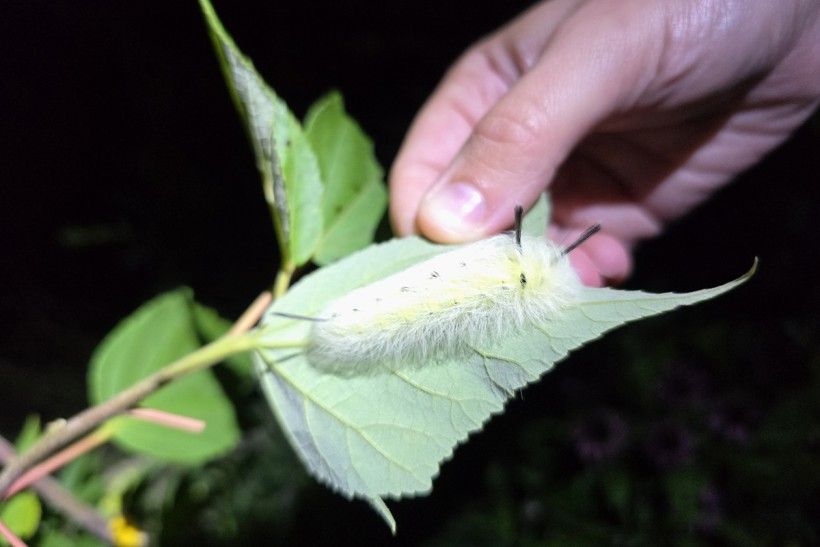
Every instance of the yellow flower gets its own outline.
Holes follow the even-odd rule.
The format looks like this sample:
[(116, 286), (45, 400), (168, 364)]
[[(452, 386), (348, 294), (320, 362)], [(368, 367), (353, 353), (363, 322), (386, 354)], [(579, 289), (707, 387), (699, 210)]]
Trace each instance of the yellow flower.
[(119, 515), (109, 520), (109, 525), (113, 538), (114, 544), (118, 547), (141, 547), (147, 544), (148, 535), (139, 529), (130, 522), (123, 515)]

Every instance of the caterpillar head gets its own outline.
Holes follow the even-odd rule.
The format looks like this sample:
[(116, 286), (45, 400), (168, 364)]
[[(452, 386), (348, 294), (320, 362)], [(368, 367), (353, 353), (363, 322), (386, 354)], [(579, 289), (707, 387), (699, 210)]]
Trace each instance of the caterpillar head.
[(520, 295), (531, 294), (549, 295), (550, 299), (560, 305), (574, 297), (580, 287), (580, 281), (569, 263), (568, 254), (601, 229), (597, 224), (587, 229), (572, 243), (562, 248), (541, 237), (522, 234), (522, 209), (519, 205), (515, 210), (514, 248), (518, 255), (510, 258), (514, 274), (517, 274), (516, 280), (520, 288)]
[(517, 281), (521, 290), (525, 292), (531, 292), (552, 291), (567, 283), (567, 276), (575, 276), (562, 249), (544, 238), (535, 236), (523, 236), (520, 243), (515, 250), (516, 254)]

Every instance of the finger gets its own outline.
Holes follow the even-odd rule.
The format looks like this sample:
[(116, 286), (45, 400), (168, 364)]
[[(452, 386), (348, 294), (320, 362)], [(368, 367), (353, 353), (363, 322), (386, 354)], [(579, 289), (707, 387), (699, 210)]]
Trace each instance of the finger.
[[(597, 161), (592, 159), (592, 153), (588, 151), (587, 143), (583, 143), (562, 165), (551, 184), (550, 195), (553, 202), (552, 221), (561, 226), (581, 229), (600, 222), (607, 234), (617, 238), (628, 248), (638, 241), (656, 236), (662, 231), (663, 221), (646, 205), (647, 193), (635, 190), (638, 179), (630, 180), (619, 174), (611, 164), (620, 160)], [(651, 158), (632, 156), (632, 167), (645, 166), (646, 173), (651, 170)], [(614, 150), (609, 156), (629, 156), (628, 152), (623, 149)]]
[(405, 235), (416, 231), (415, 220), (419, 203), (422, 197), (441, 175), (467, 140), (478, 122), (536, 60), (552, 32), (560, 23), (582, 0), (555, 0), (541, 3), (521, 15), (494, 35), (473, 47), (453, 66), (414, 120), (390, 172), (391, 202), (391, 217), (395, 232)]
[[(606, 226), (600, 231), (588, 239), (570, 253), (569, 258), (583, 284), (590, 286), (617, 285), (628, 277), (632, 268), (632, 260), (627, 246), (618, 238), (606, 232)], [(548, 229), (548, 237), (560, 247), (565, 247), (578, 239), (588, 226), (581, 228), (569, 228), (553, 224)]]
[[(641, 8), (640, 18), (626, 12), (634, 3), (596, 2), (582, 5), (554, 32), (545, 52), (532, 69), (481, 119), (453, 162), (422, 200), (416, 221), (421, 232), (434, 240), (451, 242), (475, 239), (500, 231), (509, 225), (515, 204), (531, 205), (552, 178), (558, 167), (584, 135), (614, 112), (628, 107), (647, 84), (660, 47), (653, 38), (657, 24), (651, 3)], [(626, 19), (644, 26), (624, 32), (623, 23)]]
[(605, 232), (600, 232), (596, 237), (585, 243), (583, 250), (588, 256), (606, 285), (616, 285), (621, 283), (630, 275), (632, 268), (631, 254), (621, 240), (610, 235)]
[(605, 285), (604, 280), (597, 270), (591, 257), (582, 249), (578, 249), (570, 255), (569, 260), (579, 279), (583, 285), (593, 287), (600, 287)]
[(476, 122), (507, 90), (507, 84), (494, 74), (483, 58), (476, 55), (468, 54), (454, 66), (422, 109), (410, 129), (390, 173), (390, 211), (395, 233), (406, 235), (415, 231), (415, 220), (418, 204), (424, 194), (439, 177), (466, 140)]

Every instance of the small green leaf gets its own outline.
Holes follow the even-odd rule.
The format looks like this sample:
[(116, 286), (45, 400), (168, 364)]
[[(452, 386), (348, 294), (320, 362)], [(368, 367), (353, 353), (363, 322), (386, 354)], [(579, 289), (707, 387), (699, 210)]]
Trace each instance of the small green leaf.
[(325, 184), (322, 206), (324, 231), (317, 248), (314, 260), (317, 264), (325, 265), (364, 247), (373, 241), (374, 233), (387, 203), (387, 194), (382, 180), (383, 172), (374, 155), (372, 143), (357, 124), (345, 111), (341, 94), (333, 91), (318, 101), (310, 108), (305, 121), (305, 132), (318, 160), (322, 178)]
[[(25, 491), (17, 494), (1, 505), (0, 514), (0, 519), (14, 534), (23, 539), (29, 538), (35, 534), (39, 526), (42, 514), (42, 510), (40, 502), (37, 496), (33, 492)], [(9, 544), (0, 537), (0, 546)]]
[(79, 499), (88, 503), (95, 504), (104, 494), (108, 477), (104, 476), (104, 467), (103, 458), (100, 451), (92, 451), (73, 460), (60, 470), (59, 477), (61, 484)]
[(298, 120), (256, 71), (251, 61), (243, 55), (222, 25), (209, 1), (200, 0), (200, 5), (227, 83), (250, 139), (262, 179), (265, 197), (271, 209), (284, 261), (298, 267), (312, 258), (322, 233), (322, 216), (321, 209), (323, 186), (316, 158)]
[(41, 428), (40, 417), (37, 415), (29, 415), (26, 418), (20, 433), (15, 441), (15, 445), (17, 453), (22, 453), (41, 435)]
[[(359, 497), (367, 500), (429, 493), (442, 461), (451, 458), (454, 448), (504, 407), (517, 390), (538, 379), (570, 351), (627, 322), (712, 298), (739, 285), (753, 274), (754, 268), (741, 278), (721, 286), (685, 294), (660, 294), (585, 287), (576, 303), (555, 319), (537, 324), (494, 345), (476, 346), (469, 357), (429, 366), (398, 369), (385, 365), (383, 374), (342, 377), (320, 371), (291, 349), (275, 349), (274, 345), (308, 339), (310, 323), (276, 316), (271, 312), (279, 311), (316, 317), (332, 299), (449, 249), (411, 237), (371, 246), (301, 279), (263, 318), (264, 350), (255, 354), (256, 369), (268, 400), (296, 452), (314, 476), (347, 497)], [(381, 516), (389, 515), (379, 506)]]
[[(92, 357), (89, 373), (89, 393), (92, 403), (102, 402), (175, 360), (199, 348), (200, 344), (194, 325), (190, 290), (177, 290), (154, 298), (118, 324), (100, 344)], [(115, 441), (125, 448), (171, 461), (194, 464), (208, 460), (231, 449), (238, 442), (239, 432), (232, 406), (211, 372), (206, 370), (179, 379), (161, 389), (144, 400), (142, 406), (202, 420), (208, 425), (202, 433), (190, 433), (127, 417), (118, 419)]]

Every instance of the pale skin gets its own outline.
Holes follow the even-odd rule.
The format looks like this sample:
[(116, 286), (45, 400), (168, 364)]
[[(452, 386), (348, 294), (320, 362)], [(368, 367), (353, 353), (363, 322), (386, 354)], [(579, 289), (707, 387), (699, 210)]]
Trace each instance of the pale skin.
[(785, 140), (814, 110), (820, 100), (820, 1), (811, 0), (551, 0), (539, 3), (468, 50), (449, 71), (415, 119), (390, 173), (391, 219), (398, 234), (420, 233), (438, 242), (459, 242), (479, 239), (510, 227), (515, 205), (531, 206), (546, 188), (553, 199), (552, 239), (569, 242), (587, 227), (600, 222), (604, 229), (572, 253), (572, 262), (584, 283), (592, 286), (619, 283), (632, 269), (631, 251), (639, 241), (659, 235), (667, 224), (681, 217)]

